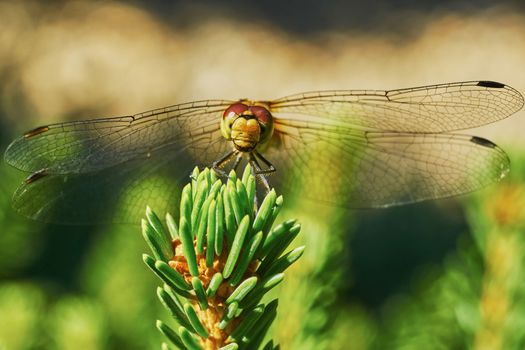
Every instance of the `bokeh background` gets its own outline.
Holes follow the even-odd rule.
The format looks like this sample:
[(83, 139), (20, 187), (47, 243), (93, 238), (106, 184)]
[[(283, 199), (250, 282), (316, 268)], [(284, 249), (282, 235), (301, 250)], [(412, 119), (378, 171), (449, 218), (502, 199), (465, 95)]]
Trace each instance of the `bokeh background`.
[[(125, 2), (91, 1), (0, 1), (0, 148), (2, 152), (16, 135), (37, 125), (66, 120), (128, 114), (182, 102), (212, 98), (236, 99), (243, 97), (270, 99), (302, 91), (329, 89), (386, 89), (476, 79), (501, 81), (525, 93), (525, 6), (522, 1), (345, 1), (136, 1)], [(508, 119), (470, 132), (491, 139), (510, 153), (512, 174), (501, 183), (468, 196), (384, 210), (351, 212), (294, 199), (286, 206), (281, 218), (297, 217), (303, 224), (302, 242), (307, 244), (307, 253), (279, 290), (280, 314), (271, 335), (287, 349), (524, 349), (525, 341), (525, 110)], [(146, 248), (137, 226), (60, 226), (29, 221), (12, 211), (9, 199), (24, 175), (2, 163), (0, 167), (0, 349), (157, 349), (163, 339), (153, 326), (156, 318), (169, 319), (154, 296), (157, 283), (140, 260)]]

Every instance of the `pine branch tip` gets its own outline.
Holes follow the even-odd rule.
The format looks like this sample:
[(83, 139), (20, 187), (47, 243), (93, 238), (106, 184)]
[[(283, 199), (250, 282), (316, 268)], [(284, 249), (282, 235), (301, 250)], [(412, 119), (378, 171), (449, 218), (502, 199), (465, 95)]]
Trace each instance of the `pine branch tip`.
[(271, 228), (283, 202), (283, 197), (272, 188), (264, 197), (258, 210), (256, 206), (256, 183), (253, 171), (248, 164), (239, 178), (232, 170), (226, 179), (222, 179), (212, 170), (206, 168), (201, 171), (195, 166), (190, 181), (182, 188), (178, 226), (171, 213), (166, 213), (163, 224), (152, 208), (146, 207), (146, 219), (141, 220), (143, 235), (153, 253), (153, 257), (143, 253), (142, 259), (165, 284), (157, 289), (157, 296), (180, 326), (175, 331), (160, 321), (156, 323), (158, 329), (176, 346), (192, 349), (236, 349), (240, 346), (257, 349), (275, 316), (277, 304), (276, 299), (266, 304), (260, 302), (268, 291), (283, 281), (284, 271), (304, 253), (304, 246), (298, 247), (282, 255), (300, 230), (300, 225), (293, 219)]

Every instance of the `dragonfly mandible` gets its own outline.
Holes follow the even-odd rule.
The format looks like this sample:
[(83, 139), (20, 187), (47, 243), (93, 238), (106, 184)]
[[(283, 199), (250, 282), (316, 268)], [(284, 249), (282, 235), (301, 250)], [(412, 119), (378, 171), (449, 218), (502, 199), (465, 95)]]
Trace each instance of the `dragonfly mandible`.
[(509, 170), (509, 159), (505, 152), (487, 139), (452, 132), (492, 123), (507, 117), (522, 108), (525, 99), (518, 91), (505, 84), (489, 81), (467, 81), (392, 90), (341, 90), (306, 92), (270, 101), (230, 100), (210, 100), (179, 104), (134, 115), (51, 124), (35, 128), (12, 142), (5, 154), (6, 162), (29, 174), (14, 194), (14, 207), (23, 214), (34, 219), (67, 223), (116, 222), (137, 222), (148, 204), (158, 211), (177, 211), (178, 193), (194, 167), (212, 166), (218, 171), (236, 167), (242, 162), (249, 162), (262, 182), (285, 192), (301, 192), (302, 196), (350, 208), (376, 208), (453, 196), (473, 191), (503, 178)]

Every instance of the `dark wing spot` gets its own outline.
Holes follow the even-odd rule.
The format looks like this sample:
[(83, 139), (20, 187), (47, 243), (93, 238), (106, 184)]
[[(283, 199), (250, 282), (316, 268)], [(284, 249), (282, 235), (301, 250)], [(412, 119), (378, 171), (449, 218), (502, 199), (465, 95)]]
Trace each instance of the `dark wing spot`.
[(25, 133), (24, 136), (26, 138), (34, 137), (35, 136), (48, 131), (50, 127), (46, 126), (42, 126), (31, 130)]
[(473, 136), (470, 141), (474, 143), (485, 147), (492, 148), (496, 148), (497, 146), (497, 145), (490, 141), (481, 137)]
[(25, 181), (26, 184), (30, 184), (48, 175), (47, 170), (48, 169), (42, 169), (33, 173), (26, 178)]
[(477, 86), (492, 88), (504, 88), (505, 86), (506, 85), (498, 82), (490, 81), (479, 81), (477, 84)]

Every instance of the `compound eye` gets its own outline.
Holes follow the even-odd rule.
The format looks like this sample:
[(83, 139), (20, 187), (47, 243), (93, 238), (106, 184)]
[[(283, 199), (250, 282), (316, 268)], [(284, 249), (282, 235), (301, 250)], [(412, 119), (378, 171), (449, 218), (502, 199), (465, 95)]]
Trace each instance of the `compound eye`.
[(242, 113), (248, 109), (249, 107), (239, 102), (231, 105), (224, 111), (223, 116), (221, 122), (221, 130), (224, 137), (230, 139), (232, 126), (234, 122)]
[(225, 118), (231, 114), (232, 112), (235, 116), (239, 116), (240, 115), (249, 108), (248, 106), (242, 103), (238, 102), (231, 105), (226, 109), (223, 115), (223, 118)]
[(273, 118), (271, 114), (268, 109), (262, 106), (253, 106), (249, 108), (253, 114), (256, 118), (260, 126), (261, 130), (261, 139), (265, 139), (269, 137), (273, 131)]
[(268, 124), (272, 118), (271, 114), (270, 113), (265, 107), (259, 106), (253, 106), (249, 108), (255, 117), (256, 117), (259, 122), (264, 124)]
[(233, 123), (238, 116), (238, 115), (233, 112), (229, 112), (229, 114), (223, 117), (224, 125), (229, 128), (230, 130), (233, 124)]
[(259, 106), (252, 106), (250, 109), (258, 121), (261, 126), (262, 127), (266, 128), (272, 125), (272, 117), (270, 113), (265, 107)]

